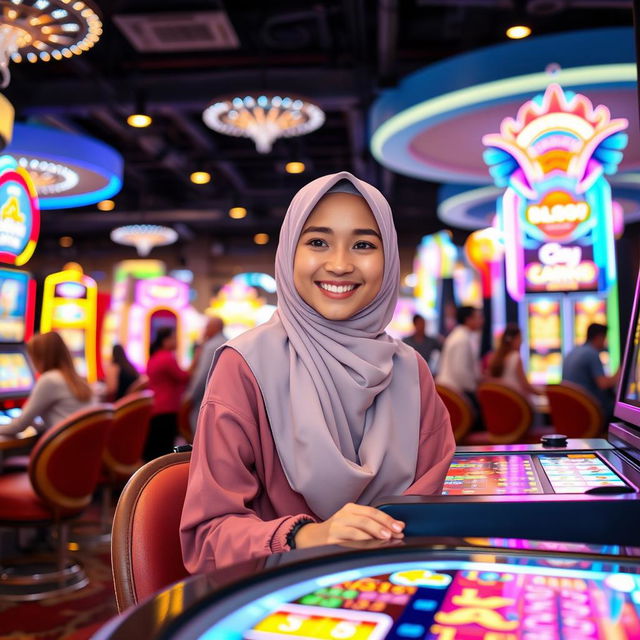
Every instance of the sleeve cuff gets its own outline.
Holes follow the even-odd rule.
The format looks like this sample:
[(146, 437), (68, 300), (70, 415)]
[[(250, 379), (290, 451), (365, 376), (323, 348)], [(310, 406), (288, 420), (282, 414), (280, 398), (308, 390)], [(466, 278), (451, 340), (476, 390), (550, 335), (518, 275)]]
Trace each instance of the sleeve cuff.
[(278, 553), (292, 550), (287, 542), (287, 537), (292, 528), (299, 522), (303, 520), (309, 520), (312, 522), (317, 522), (317, 519), (307, 514), (299, 514), (299, 515), (287, 517), (282, 520), (276, 529), (271, 541), (271, 551), (274, 553)]

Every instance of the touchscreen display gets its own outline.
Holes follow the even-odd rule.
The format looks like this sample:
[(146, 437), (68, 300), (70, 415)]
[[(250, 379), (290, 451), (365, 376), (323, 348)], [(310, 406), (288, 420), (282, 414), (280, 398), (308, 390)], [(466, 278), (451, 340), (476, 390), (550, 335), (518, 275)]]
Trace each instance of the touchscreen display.
[(550, 482), (555, 493), (583, 493), (592, 488), (610, 486), (627, 486), (627, 484), (594, 453), (576, 453), (572, 454), (550, 455), (540, 455), (538, 458)]
[(432, 562), (406, 562), (382, 564), (290, 583), (261, 597), (249, 599), (224, 618), (193, 635), (203, 640), (235, 639), (256, 640), (297, 639), (394, 640), (543, 640), (615, 638), (621, 640), (637, 639), (640, 626), (640, 583), (637, 574), (597, 571), (587, 562), (588, 569), (514, 565), (454, 560)]
[(20, 352), (0, 353), (0, 396), (17, 395), (28, 395), (35, 382), (31, 368), (24, 353)]
[(24, 341), (25, 335), (29, 277), (27, 273), (23, 272), (0, 269), (0, 342), (20, 343)]
[(477, 455), (465, 456), (461, 455), (454, 457), (446, 477), (442, 493), (444, 495), (499, 495), (522, 494), (542, 494), (543, 490), (534, 469), (531, 455)]

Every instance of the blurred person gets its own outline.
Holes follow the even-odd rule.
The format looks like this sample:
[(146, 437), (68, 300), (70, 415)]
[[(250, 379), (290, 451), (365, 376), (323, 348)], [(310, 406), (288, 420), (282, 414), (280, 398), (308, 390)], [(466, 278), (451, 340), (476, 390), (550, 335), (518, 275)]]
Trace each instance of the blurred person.
[(620, 376), (619, 369), (614, 375), (606, 375), (599, 354), (606, 348), (608, 326), (600, 323), (593, 323), (588, 326), (585, 343), (574, 347), (566, 356), (563, 363), (562, 379), (581, 386), (597, 400), (603, 411), (606, 420), (608, 421), (612, 418), (615, 399), (614, 392)]
[(111, 362), (107, 363), (105, 372), (106, 392), (106, 397), (111, 401), (118, 400), (124, 396), (133, 383), (140, 379), (140, 374), (134, 366), (129, 360), (124, 349), (120, 344), (113, 345)]
[(31, 425), (41, 432), (46, 430), (73, 413), (90, 405), (94, 400), (90, 385), (76, 372), (70, 352), (58, 333), (49, 332), (35, 335), (27, 342), (27, 351), (39, 377), (22, 409), (22, 413), (7, 424), (0, 427), (0, 435), (10, 435), (18, 433)]
[(415, 314), (412, 319), (414, 328), (414, 333), (403, 339), (404, 342), (415, 349), (424, 359), (428, 364), (433, 373), (437, 361), (437, 357), (441, 348), (441, 342), (436, 338), (425, 334), (426, 322), (423, 316), (419, 314)]
[(208, 376), (215, 353), (218, 348), (227, 341), (223, 333), (224, 323), (220, 317), (214, 316), (209, 319), (205, 327), (203, 335), (203, 340), (198, 353), (198, 358), (192, 370), (192, 377), (186, 392), (185, 397), (189, 399), (192, 405), (190, 419), (192, 432), (195, 433), (198, 414), (204, 395)]
[(149, 432), (143, 456), (146, 461), (171, 452), (174, 444), (178, 429), (178, 414), (183, 393), (189, 380), (189, 373), (181, 368), (176, 360), (177, 336), (174, 328), (163, 327), (158, 330), (156, 337), (150, 348), (150, 356), (147, 366), (147, 374), (149, 381), (149, 387), (154, 393), (154, 405)]
[(520, 352), (520, 348), (522, 344), (522, 331), (516, 323), (509, 323), (502, 334), (497, 349), (489, 356), (487, 373), (492, 378), (496, 379), (505, 384), (512, 387), (526, 396), (531, 395), (545, 395), (542, 390), (530, 384), (525, 373)]

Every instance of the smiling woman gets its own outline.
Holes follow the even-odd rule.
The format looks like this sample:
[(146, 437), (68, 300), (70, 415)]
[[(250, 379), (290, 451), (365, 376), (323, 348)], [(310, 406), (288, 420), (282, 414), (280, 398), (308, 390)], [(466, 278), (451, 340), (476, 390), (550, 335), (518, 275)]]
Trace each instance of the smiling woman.
[(323, 316), (332, 320), (346, 320), (371, 303), (381, 288), (384, 269), (384, 256), (380, 231), (370, 208), (363, 197), (347, 193), (333, 192), (324, 196), (310, 214), (299, 238), (294, 259), (294, 282), (296, 290), (305, 302)]

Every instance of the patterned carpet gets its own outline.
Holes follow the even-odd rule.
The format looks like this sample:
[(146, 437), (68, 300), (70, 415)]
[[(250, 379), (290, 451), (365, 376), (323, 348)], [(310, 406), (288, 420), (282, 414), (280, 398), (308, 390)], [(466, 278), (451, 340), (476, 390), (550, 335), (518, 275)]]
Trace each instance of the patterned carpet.
[(31, 640), (57, 640), (68, 639), (79, 640), (90, 637), (97, 628), (117, 613), (111, 575), (109, 549), (102, 548), (92, 552), (86, 551), (75, 552), (85, 569), (90, 581), (86, 587), (67, 595), (28, 603), (16, 603), (0, 602), (0, 640), (10, 639)]

